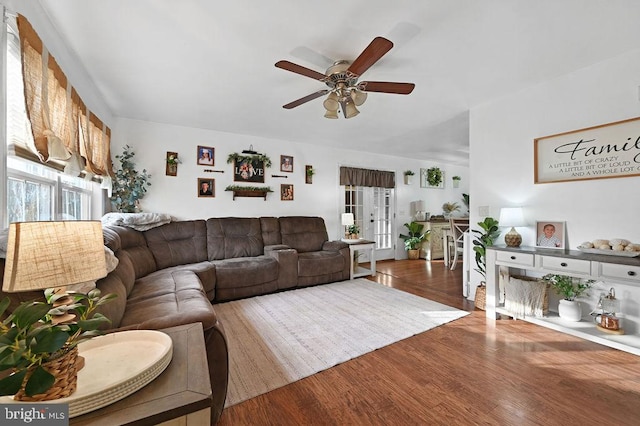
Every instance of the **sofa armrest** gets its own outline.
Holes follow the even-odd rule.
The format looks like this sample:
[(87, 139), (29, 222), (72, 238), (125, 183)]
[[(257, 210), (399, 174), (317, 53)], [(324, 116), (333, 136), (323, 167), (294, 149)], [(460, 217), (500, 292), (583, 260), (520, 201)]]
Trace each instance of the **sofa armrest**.
[(294, 249), (289, 248), (276, 250), (269, 250), (269, 252), (265, 246), (265, 255), (275, 258), (278, 263), (278, 289), (283, 289), (295, 287), (298, 281), (298, 252)]
[(291, 249), (291, 247), (283, 244), (278, 244), (276, 245), (268, 245), (264, 246), (264, 251), (265, 255), (269, 254), (269, 253), (274, 251)]
[(326, 241), (323, 245), (322, 250), (331, 251), (339, 251), (343, 249), (348, 247), (348, 244), (342, 241), (334, 240), (336, 241)]

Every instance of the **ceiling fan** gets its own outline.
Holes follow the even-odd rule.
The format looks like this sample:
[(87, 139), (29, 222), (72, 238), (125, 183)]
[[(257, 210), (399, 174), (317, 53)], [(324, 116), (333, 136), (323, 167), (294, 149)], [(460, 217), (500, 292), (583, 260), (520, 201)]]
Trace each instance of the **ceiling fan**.
[(392, 42), (382, 37), (376, 37), (353, 62), (345, 60), (336, 61), (324, 74), (285, 60), (280, 61), (275, 64), (276, 67), (308, 77), (325, 83), (329, 88), (317, 91), (283, 106), (286, 109), (291, 109), (317, 98), (329, 94), (323, 103), (326, 110), (325, 118), (338, 119), (338, 111), (341, 106), (345, 118), (351, 118), (359, 114), (357, 107), (363, 104), (367, 97), (367, 92), (376, 92), (408, 95), (413, 91), (415, 84), (409, 83), (370, 81), (358, 82), (358, 78), (389, 51), (393, 46)]

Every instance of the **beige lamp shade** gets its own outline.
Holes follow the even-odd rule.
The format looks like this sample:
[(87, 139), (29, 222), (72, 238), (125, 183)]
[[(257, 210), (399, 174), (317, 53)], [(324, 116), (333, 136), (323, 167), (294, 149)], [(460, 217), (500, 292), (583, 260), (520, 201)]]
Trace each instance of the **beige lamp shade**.
[(59, 222), (33, 222), (11, 223), (9, 229), (6, 262), (2, 289), (6, 292), (18, 292), (64, 286), (96, 280), (107, 275), (101, 221), (61, 221)]
[(349, 226), (354, 225), (354, 217), (353, 213), (342, 213), (341, 216), (341, 224), (344, 226)]

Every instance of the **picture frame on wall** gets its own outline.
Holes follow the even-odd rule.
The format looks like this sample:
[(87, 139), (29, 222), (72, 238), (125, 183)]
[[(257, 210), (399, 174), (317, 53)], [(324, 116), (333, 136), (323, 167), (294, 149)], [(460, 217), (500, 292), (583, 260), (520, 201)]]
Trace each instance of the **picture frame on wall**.
[(291, 156), (281, 155), (280, 158), (280, 171), (285, 172), (293, 172), (293, 157)]
[(197, 164), (199, 165), (214, 166), (215, 161), (214, 154), (215, 151), (213, 147), (203, 146), (197, 146)]
[(249, 157), (244, 157), (234, 160), (234, 181), (239, 182), (243, 182), (264, 183), (265, 179), (265, 172), (264, 161), (262, 161), (256, 156)]
[(565, 221), (554, 221), (538, 220), (536, 223), (536, 247), (558, 249), (565, 249)]
[(280, 189), (281, 196), (281, 200), (284, 201), (293, 201), (294, 199), (294, 191), (293, 184), (281, 184), (281, 191)]
[(209, 178), (198, 178), (198, 185), (197, 189), (198, 193), (198, 197), (211, 197), (211, 198), (215, 197), (215, 179)]

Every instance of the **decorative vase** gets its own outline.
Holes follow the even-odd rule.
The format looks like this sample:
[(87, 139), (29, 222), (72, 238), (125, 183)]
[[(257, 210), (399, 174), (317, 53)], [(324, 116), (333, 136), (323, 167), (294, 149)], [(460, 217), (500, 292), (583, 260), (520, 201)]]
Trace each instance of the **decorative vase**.
[(558, 311), (560, 318), (568, 321), (577, 322), (581, 321), (582, 315), (582, 311), (581, 307), (580, 302), (576, 301), (572, 301), (561, 299), (558, 306)]
[[(76, 391), (77, 385), (77, 373), (80, 368), (78, 360), (78, 350), (75, 346), (71, 351), (60, 357), (42, 364), (43, 368), (55, 377), (54, 384), (44, 393), (31, 396), (26, 395), (23, 386), (14, 396), (14, 400), (30, 402), (53, 400), (68, 397)], [(31, 375), (33, 370), (27, 372), (24, 382), (25, 383)]]
[(412, 177), (412, 175), (404, 175), (404, 181), (405, 185), (411, 185), (413, 180)]

